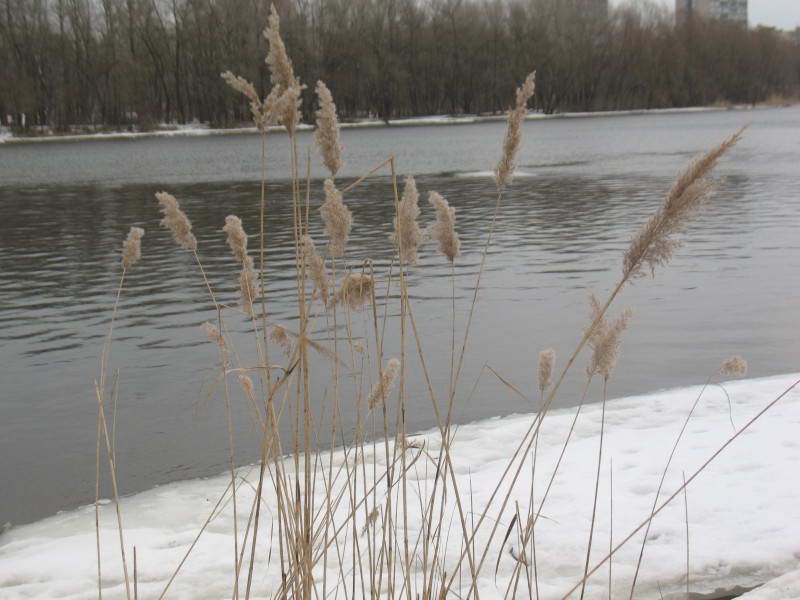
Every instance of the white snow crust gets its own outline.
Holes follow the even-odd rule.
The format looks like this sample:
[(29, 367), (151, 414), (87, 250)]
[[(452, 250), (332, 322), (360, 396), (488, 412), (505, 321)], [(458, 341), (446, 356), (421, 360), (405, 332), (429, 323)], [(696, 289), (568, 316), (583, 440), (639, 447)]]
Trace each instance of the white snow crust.
[[(746, 600), (785, 600), (800, 597), (800, 485), (796, 471), (800, 458), (800, 392), (796, 387), (735, 441), (687, 488), (691, 592), (766, 584), (745, 596)], [(607, 554), (613, 523), (613, 544), (623, 539), (650, 514), (656, 489), (671, 448), (701, 387), (697, 386), (608, 401), (606, 412), (603, 460), (591, 566)], [(0, 599), (15, 600), (34, 598), (82, 599), (96, 597), (96, 558), (93, 504), (0, 534)], [(602, 405), (595, 403), (583, 407), (562, 465), (535, 528), (540, 598), (561, 598), (582, 576), (591, 517)], [(121, 500), (129, 562), (134, 545), (137, 549), (139, 598), (157, 598), (230, 481), (230, 473), (213, 478), (172, 483)], [(659, 502), (665, 500), (734, 433), (731, 418), (737, 429), (800, 378), (797, 374), (727, 382), (706, 388), (670, 467)], [(532, 415), (517, 415), (459, 426), (451, 453), (463, 499), (479, 516), (514, 450), (532, 422)], [(233, 514), (230, 501), (225, 507), (210, 523), (169, 590), (167, 598), (216, 599), (232, 596)], [(637, 586), (637, 598), (677, 597), (686, 586), (686, 533), (684, 497), (682, 493), (653, 520)], [(524, 512), (530, 492), (530, 465), (525, 467), (505, 513), (494, 504), (478, 538), (477, 548), (484, 546), (495, 518), (500, 523), (478, 583), (482, 599), (502, 599), (514, 568), (514, 536), (500, 546), (518, 501)], [(277, 508), (269, 486), (265, 486), (252, 598), (269, 598), (281, 579), (271, 520)], [(553, 410), (544, 420), (539, 442), (534, 493), (539, 504), (577, 408)], [(125, 597), (113, 502), (101, 505), (101, 537), (104, 599)], [(425, 453), (436, 456), (439, 435), (430, 431), (413, 437), (415, 462), (408, 477), (412, 497), (429, 497), (436, 467)], [(627, 599), (643, 532), (638, 534), (612, 558), (611, 597)], [(244, 531), (258, 470), (248, 466), (237, 473), (249, 482), (238, 487), (239, 531)], [(607, 563), (589, 581), (586, 598), (609, 598)], [(451, 561), (459, 555), (457, 516), (448, 516), (453, 521), (448, 556)], [(366, 447), (366, 461), (384, 464), (383, 443)], [(334, 470), (351, 460), (338, 450), (333, 457)], [(411, 509), (409, 532), (419, 531), (419, 515)], [(335, 581), (340, 570), (332, 557), (328, 565), (330, 581)], [(351, 539), (343, 540), (342, 556), (349, 557)], [(517, 597), (528, 597), (524, 576)], [(468, 577), (464, 577), (459, 593), (466, 595)], [(350, 597), (352, 590), (339, 590), (340, 597)], [(613, 496), (608, 482), (613, 472)], [(365, 519), (359, 515), (359, 532)]]

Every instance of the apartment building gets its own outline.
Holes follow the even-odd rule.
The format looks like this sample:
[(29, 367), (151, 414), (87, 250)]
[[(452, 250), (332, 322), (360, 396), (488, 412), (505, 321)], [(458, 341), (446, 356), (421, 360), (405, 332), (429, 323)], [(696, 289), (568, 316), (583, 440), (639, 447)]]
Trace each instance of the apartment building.
[(680, 22), (691, 16), (699, 16), (741, 23), (746, 25), (748, 21), (748, 4), (747, 0), (676, 0), (676, 18)]

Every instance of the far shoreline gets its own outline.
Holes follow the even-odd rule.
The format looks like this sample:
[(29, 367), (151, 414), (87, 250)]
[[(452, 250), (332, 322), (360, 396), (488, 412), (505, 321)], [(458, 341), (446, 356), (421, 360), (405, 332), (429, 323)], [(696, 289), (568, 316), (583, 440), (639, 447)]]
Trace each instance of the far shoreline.
[[(60, 135), (15, 136), (0, 128), (0, 145), (113, 140), (184, 137), (224, 136), (235, 135), (254, 135), (259, 133), (256, 127), (211, 128), (203, 124), (197, 123), (186, 125), (162, 125), (162, 129), (141, 132), (129, 131), (117, 131)], [(661, 114), (677, 114), (715, 112), (735, 110), (739, 111), (769, 108), (785, 108), (797, 105), (793, 101), (777, 105), (771, 104), (683, 107), (610, 111), (569, 112), (548, 114), (532, 112), (527, 115), (526, 121), (634, 116)], [(458, 116), (440, 115), (394, 119), (387, 122), (375, 119), (339, 123), (342, 129), (403, 127), (447, 126), (473, 124), (488, 122), (500, 122), (506, 119), (505, 113), (496, 115), (464, 115)], [(299, 131), (312, 131), (315, 126), (303, 123), (298, 126)], [(280, 133), (284, 129), (279, 126), (271, 126), (270, 132)]]

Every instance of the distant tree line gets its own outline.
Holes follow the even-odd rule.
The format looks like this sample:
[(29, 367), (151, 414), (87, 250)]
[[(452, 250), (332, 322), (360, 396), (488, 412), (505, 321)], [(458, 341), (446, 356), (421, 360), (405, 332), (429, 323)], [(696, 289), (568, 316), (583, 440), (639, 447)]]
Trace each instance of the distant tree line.
[[(296, 70), (308, 85), (302, 106), (306, 117), (314, 111), (313, 83), (320, 78), (330, 86), (343, 119), (370, 116), (388, 118), (427, 114), (488, 113), (505, 110), (513, 89), (530, 69), (538, 70), (538, 86), (533, 107), (545, 112), (667, 107), (708, 104), (713, 102), (754, 103), (775, 95), (796, 95), (800, 82), (800, 49), (775, 30), (697, 19), (675, 26), (672, 15), (645, 4), (613, 9), (604, 17), (586, 9), (585, 0), (274, 0), (281, 17), (281, 29)], [(0, 115), (4, 122), (9, 114), (18, 128), (25, 113), (27, 126), (47, 126), (59, 131), (76, 124), (148, 128), (160, 122), (187, 122), (196, 120), (222, 126), (249, 120), (245, 101), (219, 79), (226, 69), (252, 80), (263, 93), (269, 90), (269, 78), (263, 59), (268, 48), (261, 34), (269, 9), (269, 0), (0, 0)]]

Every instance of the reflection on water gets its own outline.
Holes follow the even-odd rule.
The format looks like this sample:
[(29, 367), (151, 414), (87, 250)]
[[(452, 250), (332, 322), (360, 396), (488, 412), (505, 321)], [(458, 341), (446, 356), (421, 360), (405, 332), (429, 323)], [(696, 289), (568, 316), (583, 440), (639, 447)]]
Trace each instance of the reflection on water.
[[(198, 326), (215, 315), (194, 261), (161, 230), (154, 192), (167, 186), (193, 221), (203, 263), (216, 294), (226, 303), (237, 303), (238, 272), (221, 230), (226, 214), (238, 214), (251, 234), (257, 230), (259, 186), (252, 176), (251, 138), (217, 140), (148, 140), (2, 149), (0, 157), (0, 261), (0, 456), (0, 480), (16, 482), (0, 495), (0, 522), (25, 522), (91, 500), (93, 491), (95, 406), (91, 390), (119, 276), (120, 245), (130, 225), (144, 226), (143, 259), (126, 278), (111, 360), (120, 369), (117, 426), (123, 492), (131, 492), (171, 480), (219, 473), (226, 462), (226, 435), (215, 380), (216, 352)], [(588, 292), (606, 293), (618, 279), (625, 243), (657, 205), (675, 170), (696, 152), (736, 129), (736, 116), (724, 113), (528, 124), (529, 140), (519, 168), (532, 176), (519, 178), (505, 196), (480, 295), (455, 414), (459, 422), (536, 408), (515, 397), (481, 368), (487, 363), (524, 390), (533, 390), (538, 350), (554, 346), (562, 359), (574, 346), (586, 321)], [(755, 376), (797, 370), (800, 252), (796, 228), (800, 214), (797, 197), (798, 111), (759, 113), (744, 142), (721, 167), (727, 177), (670, 267), (625, 289), (616, 307), (633, 306), (634, 315), (609, 392), (614, 396), (703, 381), (728, 354), (744, 354)], [(434, 219), (426, 192), (438, 190), (456, 207), (463, 254), (453, 269), (428, 245), (409, 277), (415, 318), (437, 393), (446, 393), (450, 361), (453, 292), (457, 333), (463, 332), (480, 255), (495, 203), (489, 176), (460, 177), (489, 168), (503, 131), (496, 123), (466, 127), (346, 132), (349, 174), (363, 173), (397, 141), (400, 166), (418, 174), (423, 223)], [(393, 254), (388, 239), (392, 225), (391, 181), (381, 175), (357, 187), (346, 199), (355, 221), (346, 261), (357, 268), (369, 258), (385, 282)], [(268, 186), (267, 298), (269, 318), (295, 329), (292, 232), (288, 185), (279, 179)], [(434, 424), (416, 350), (409, 344), (409, 429), (422, 429)], [(236, 413), (238, 461), (253, 460), (255, 436), (246, 406)], [(252, 352), (246, 321), (232, 313), (227, 322), (246, 356)], [(352, 432), (356, 410), (346, 395), (358, 381), (350, 377), (343, 386), (341, 424)], [(321, 182), (313, 181), (311, 234), (321, 241)], [(121, 164), (123, 185), (104, 180), (95, 160)], [(564, 388), (561, 405), (574, 403), (582, 366)], [(321, 408), (332, 396), (322, 377), (312, 383)], [(47, 184), (48, 161), (69, 154), (68, 165), (53, 166), (55, 185)], [(389, 325), (386, 357), (399, 353), (396, 329)], [(351, 324), (355, 336), (363, 335), (369, 318), (355, 313)], [(21, 175), (18, 156), (43, 162)], [(314, 338), (326, 343), (325, 318), (319, 315)], [(400, 310), (392, 287), (389, 314)], [(358, 147), (359, 140), (372, 145), (372, 154)], [(144, 162), (156, 171), (138, 171)], [(318, 356), (319, 372), (328, 369)], [(172, 168), (180, 177), (163, 176)]]

